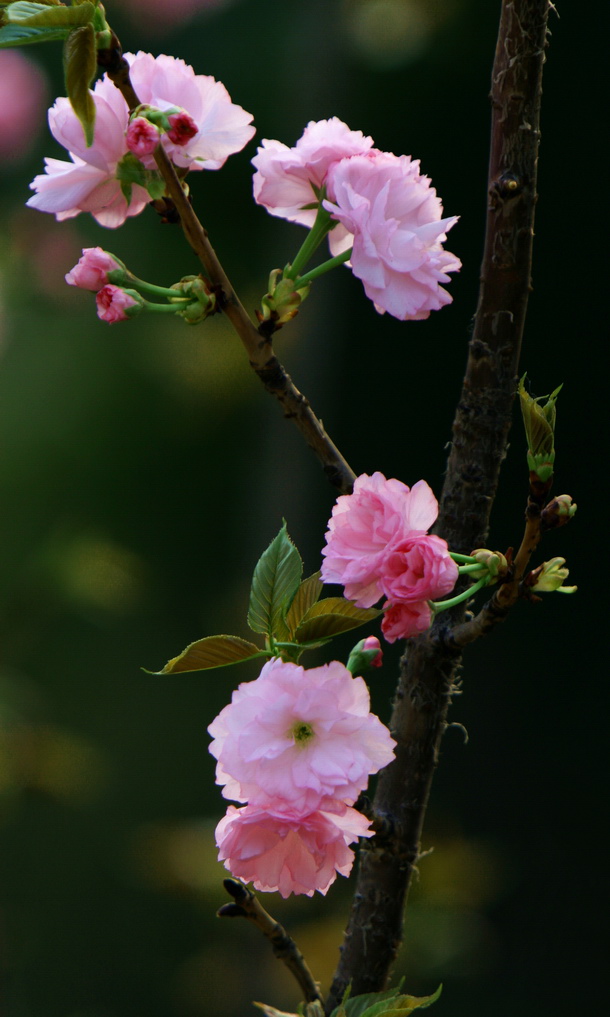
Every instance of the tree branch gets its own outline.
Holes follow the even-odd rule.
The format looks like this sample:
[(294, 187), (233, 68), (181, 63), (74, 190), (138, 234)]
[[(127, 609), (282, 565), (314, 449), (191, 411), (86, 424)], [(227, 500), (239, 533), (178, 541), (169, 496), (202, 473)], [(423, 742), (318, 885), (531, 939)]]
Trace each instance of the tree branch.
[[(306, 397), (299, 391), (274, 352), (271, 336), (265, 328), (257, 329), (246, 312), (209, 241), (207, 233), (200, 222), (164, 149), (160, 144), (155, 151), (155, 161), (166, 185), (166, 190), (179, 217), (186, 239), (202, 265), (208, 278), (217, 294), (218, 306), (227, 316), (244, 345), (252, 368), (268, 392), (276, 398), (282, 407), (285, 417), (293, 421), (321, 463), (330, 482), (341, 493), (350, 493), (355, 477), (348, 463), (329, 437)], [(141, 104), (129, 78), (129, 66), (123, 57), (119, 39), (113, 35), (113, 46), (98, 52), (98, 63), (121, 92), (131, 110)]]
[(271, 943), (274, 955), (285, 963), (287, 967), (296, 980), (302, 992), (305, 1002), (322, 1001), (319, 989), (319, 985), (315, 980), (303, 956), (294, 941), (280, 924), (273, 919), (260, 903), (255, 894), (237, 880), (227, 878), (223, 882), (224, 887), (233, 898), (235, 903), (225, 904), (217, 913), (219, 917), (243, 917), (255, 924)]
[[(501, 463), (505, 455), (530, 283), (542, 76), (550, 0), (503, 0), (492, 78), (492, 117), (486, 234), (478, 305), (463, 386), (453, 426), (453, 438), (441, 500), (437, 528), (453, 550), (465, 553), (485, 543)], [(466, 604), (438, 616), (431, 632), (406, 644), (390, 727), (397, 741), (396, 760), (380, 774), (373, 806), (378, 815), (390, 821), (391, 836), (362, 843), (354, 903), (326, 1009), (328, 1013), (338, 1004), (349, 981), (354, 995), (383, 989), (402, 938), (403, 913), (412, 873), (419, 857), (421, 832), (459, 658), (459, 648), (451, 644), (450, 625), (463, 622)]]

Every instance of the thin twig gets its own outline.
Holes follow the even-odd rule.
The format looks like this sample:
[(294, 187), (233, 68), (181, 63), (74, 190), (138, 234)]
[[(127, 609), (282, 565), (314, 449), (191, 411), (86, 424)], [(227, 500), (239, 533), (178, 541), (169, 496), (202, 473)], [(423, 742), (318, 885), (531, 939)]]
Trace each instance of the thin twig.
[[(250, 365), (268, 392), (276, 398), (282, 407), (285, 417), (293, 421), (321, 463), (330, 482), (342, 493), (350, 493), (356, 476), (345, 459), (328, 435), (307, 399), (297, 388), (274, 352), (270, 335), (258, 330), (249, 317), (217, 257), (206, 232), (199, 220), (163, 147), (159, 144), (155, 153), (156, 164), (165, 182), (167, 192), (179, 217), (186, 239), (201, 263), (217, 295), (218, 305), (230, 321), (246, 349)], [(129, 66), (123, 56), (118, 38), (114, 35), (112, 47), (98, 52), (98, 62), (122, 94), (131, 110), (141, 104), (129, 78)]]
[(271, 943), (274, 955), (284, 962), (298, 983), (306, 1002), (322, 1001), (319, 985), (315, 980), (303, 956), (293, 940), (279, 923), (275, 921), (263, 907), (254, 893), (237, 880), (227, 878), (222, 883), (235, 902), (222, 906), (217, 913), (219, 917), (244, 917), (255, 925)]
[[(472, 548), (484, 546), (501, 463), (504, 458), (517, 377), (517, 369), (530, 282), (542, 78), (549, 0), (503, 0), (492, 80), (492, 132), (489, 175), (489, 204), (479, 300), (463, 386), (455, 417), (452, 444), (436, 527), (454, 551), (468, 553)], [(420, 837), (459, 660), (459, 651), (449, 640), (450, 623), (462, 624), (466, 609), (465, 603), (439, 615), (429, 633), (407, 643), (390, 726), (397, 743), (395, 762), (381, 772), (374, 801), (375, 812), (392, 820), (393, 836), (380, 843), (376, 837), (362, 845), (354, 900), (340, 960), (326, 1005), (327, 1014), (338, 1004), (350, 980), (353, 995), (384, 989), (402, 937), (404, 906), (420, 848)]]

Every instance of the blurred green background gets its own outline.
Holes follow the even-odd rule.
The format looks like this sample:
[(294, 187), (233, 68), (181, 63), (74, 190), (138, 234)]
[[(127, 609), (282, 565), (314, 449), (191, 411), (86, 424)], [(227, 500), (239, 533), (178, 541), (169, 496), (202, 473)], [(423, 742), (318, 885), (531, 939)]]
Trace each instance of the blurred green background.
[[(95, 317), (93, 300), (62, 282), (84, 246), (102, 245), (118, 254), (137, 275), (166, 286), (197, 267), (176, 226), (161, 225), (149, 211), (113, 233), (84, 215), (63, 224), (23, 206), (44, 155), (63, 156), (46, 131), (42, 109), (29, 153), (8, 152), (0, 173), (0, 508), (0, 790), (0, 1017), (247, 1017), (253, 998), (293, 1010), (299, 993), (252, 926), (214, 917), (225, 900), (212, 832), (223, 811), (205, 728), (254, 667), (167, 678), (146, 676), (198, 636), (228, 631), (247, 637), (245, 618), (251, 569), (285, 518), (310, 572), (316, 570), (334, 495), (316, 461), (252, 374), (237, 338), (217, 317), (198, 328), (148, 317), (110, 329)], [(566, 382), (558, 406), (556, 491), (572, 493), (580, 508), (574, 525), (547, 538), (541, 556), (565, 555), (580, 593), (516, 609), (507, 624), (469, 650), (450, 719), (462, 726), (447, 731), (424, 834), (420, 881), (412, 893), (403, 951), (396, 969), (412, 993), (429, 993), (444, 981), (438, 1016), (601, 1013), (606, 957), (597, 923), (607, 910), (605, 718), (607, 675), (605, 641), (593, 637), (607, 623), (599, 545), (590, 553), (585, 534), (603, 530), (601, 476), (607, 397), (596, 361), (605, 347), (603, 251), (597, 197), (603, 165), (599, 145), (603, 6), (595, 0), (586, 13), (567, 2), (551, 20), (552, 35), (545, 78), (534, 275), (523, 360), (536, 395)], [(126, 48), (172, 53), (224, 82), (235, 101), (254, 113), (257, 135), (295, 144), (307, 121), (336, 115), (372, 136), (380, 148), (420, 158), (450, 213), (462, 216), (447, 245), (465, 264), (449, 286), (455, 302), (423, 324), (378, 317), (350, 272), (339, 270), (318, 282), (297, 320), (277, 336), (277, 351), (357, 473), (379, 470), (410, 484), (424, 476), (438, 493), (475, 305), (485, 217), (490, 78), (500, 3), (487, 0), (312, 0), (300, 5), (260, 0), (162, 5), (111, 4), (106, 9)], [(294, 256), (302, 230), (270, 217), (250, 200), (252, 143), (218, 172), (191, 176), (195, 204), (247, 308), (258, 306), (270, 270)], [(327, 988), (350, 899), (351, 881), (339, 879), (325, 899), (264, 900), (295, 938)], [(517, 420), (493, 518), (490, 546), (505, 547), (519, 540), (526, 482), (524, 443)], [(394, 646), (372, 682), (373, 708), (387, 721), (400, 648)], [(59, 50), (51, 45), (26, 52), (47, 75), (48, 97), (62, 93)], [(342, 660), (358, 634), (333, 645)]]

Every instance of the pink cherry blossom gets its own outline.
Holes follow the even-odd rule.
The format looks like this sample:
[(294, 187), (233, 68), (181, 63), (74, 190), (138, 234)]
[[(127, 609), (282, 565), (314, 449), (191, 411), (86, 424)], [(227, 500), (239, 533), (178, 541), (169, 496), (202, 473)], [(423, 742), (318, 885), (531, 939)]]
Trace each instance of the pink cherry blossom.
[(330, 799), (352, 804), (367, 784), (369, 775), (377, 772), (393, 759), (395, 743), (386, 727), (371, 713), (368, 689), (362, 677), (354, 677), (338, 660), (310, 670), (275, 657), (265, 664), (258, 679), (241, 685), (233, 694), (231, 704), (224, 708), (208, 729), (214, 739), (209, 749), (218, 761), (216, 782), (224, 785), (224, 797), (256, 804), (284, 802), (290, 809), (306, 811), (322, 808)]
[(428, 534), (416, 534), (408, 536), (392, 548), (386, 558), (380, 583), (386, 597), (393, 603), (401, 603), (430, 600), (447, 594), (453, 589), (458, 577), (458, 566), (448, 554), (447, 543), (440, 537)]
[(71, 285), (95, 292), (109, 284), (108, 272), (124, 269), (124, 266), (111, 255), (100, 247), (85, 248), (77, 264), (65, 277), (66, 282)]
[(386, 603), (382, 623), (382, 631), (386, 640), (391, 643), (400, 638), (410, 638), (428, 630), (432, 620), (432, 612), (426, 600), (418, 602), (408, 602), (392, 604)]
[(255, 129), (250, 125), (253, 117), (241, 107), (233, 103), (225, 86), (210, 76), (197, 74), (192, 67), (180, 59), (165, 55), (154, 56), (139, 51), (136, 55), (124, 54), (130, 65), (130, 79), (141, 102), (163, 110), (178, 107), (187, 112), (199, 130), (186, 144), (175, 144), (167, 133), (161, 140), (169, 157), (177, 166), (191, 170), (207, 169), (214, 170), (221, 168), (229, 156), (241, 150), (254, 135)]
[(248, 806), (238, 809), (231, 805), (216, 829), (216, 842), (219, 849), (219, 859), (234, 876), (254, 885), (255, 889), (265, 892), (278, 891), (285, 899), (292, 893), (313, 896), (315, 890), (324, 895), (339, 873), (345, 877), (351, 872), (355, 854), (348, 845), (363, 837), (373, 836), (367, 819), (355, 810), (345, 807), (333, 812), (315, 811), (303, 814), (283, 808)]
[[(144, 187), (134, 183), (129, 203), (123, 195), (117, 175), (119, 164), (128, 151), (126, 135), (129, 118), (127, 105), (121, 94), (105, 74), (95, 85), (92, 95), (96, 108), (95, 138), (92, 145), (87, 148), (81, 125), (66, 98), (60, 97), (49, 112), (49, 124), (53, 136), (70, 154), (71, 162), (55, 159), (45, 159), (45, 173), (37, 176), (30, 186), (37, 193), (26, 203), (31, 207), (55, 214), (58, 221), (74, 217), (81, 212), (90, 212), (102, 226), (117, 228), (129, 217), (139, 214), (151, 199)], [(183, 170), (220, 169), (230, 154), (241, 150), (253, 134), (255, 129), (249, 126), (252, 116), (232, 102), (225, 87), (210, 76), (198, 75), (184, 61), (168, 56), (140, 53), (126, 55), (134, 88), (142, 102), (164, 110), (178, 106), (186, 110), (199, 130), (186, 144), (175, 144), (167, 133), (160, 140), (171, 159)], [(153, 155), (141, 153), (141, 160), (148, 170), (155, 167)]]
[(103, 287), (96, 295), (97, 314), (100, 319), (110, 324), (127, 320), (137, 312), (129, 311), (134, 308), (142, 309), (144, 303), (137, 293), (109, 284)]
[(328, 196), (323, 205), (353, 237), (353, 248), (350, 260), (352, 271), (363, 283), (366, 293), (380, 313), (388, 312), (401, 320), (424, 320), (430, 313), (451, 302), (452, 298), (440, 284), (450, 282), (448, 274), (462, 267), (458, 258), (441, 248), (447, 232), (457, 221), (457, 217), (442, 218), (442, 205), (428, 177), (420, 175), (418, 160), (374, 150), (365, 155), (355, 155), (330, 166), (328, 178)]
[[(304, 206), (319, 201), (313, 187), (319, 189), (326, 184), (330, 168), (345, 157), (366, 153), (372, 146), (374, 141), (360, 132), (352, 131), (337, 116), (327, 120), (311, 121), (294, 147), (290, 148), (277, 141), (264, 139), (252, 161), (257, 171), (253, 176), (254, 200), (265, 207), (270, 214), (309, 226), (313, 225), (316, 215), (316, 209), (304, 209)], [(346, 230), (333, 230), (344, 235)]]
[(126, 134), (126, 143), (128, 148), (137, 158), (141, 159), (152, 154), (155, 150), (160, 141), (161, 135), (159, 129), (144, 117), (136, 117), (129, 122)]
[(363, 474), (355, 480), (353, 494), (340, 496), (334, 506), (326, 537), (326, 546), (323, 550), (322, 578), (325, 583), (339, 583), (345, 587), (345, 596), (361, 607), (372, 607), (384, 593), (381, 581), (389, 552), (409, 535), (424, 534), (434, 522), (438, 513), (438, 504), (428, 484), (423, 479), (410, 488), (396, 479), (387, 480), (383, 474), (377, 472), (370, 476)]
[(129, 204), (124, 196), (116, 175), (118, 163), (128, 152), (125, 134), (128, 124), (128, 112), (125, 99), (105, 75), (95, 86), (93, 97), (96, 109), (96, 118), (94, 143), (87, 149), (82, 127), (67, 98), (59, 97), (49, 112), (49, 126), (54, 138), (69, 151), (72, 162), (49, 158), (45, 159), (45, 174), (36, 176), (30, 187), (37, 192), (26, 204), (30, 207), (55, 214), (57, 220), (62, 221), (76, 216), (83, 212), (90, 212), (101, 225), (110, 228), (117, 228), (128, 218), (139, 214), (151, 199), (144, 187), (134, 184)]

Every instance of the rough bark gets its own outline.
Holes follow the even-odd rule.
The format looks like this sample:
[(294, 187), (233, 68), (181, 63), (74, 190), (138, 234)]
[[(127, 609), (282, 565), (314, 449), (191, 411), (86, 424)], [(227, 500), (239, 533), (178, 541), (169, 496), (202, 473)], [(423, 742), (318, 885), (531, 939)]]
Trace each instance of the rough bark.
[[(463, 385), (453, 425), (453, 437), (441, 499), (437, 529), (454, 551), (465, 553), (485, 543), (501, 463), (505, 455), (526, 310), (530, 288), (542, 77), (550, 0), (503, 0), (492, 78), (492, 117), (486, 233), (478, 304)], [(387, 831), (362, 845), (355, 897), (338, 966), (326, 1008), (329, 1014), (351, 981), (353, 995), (384, 989), (402, 936), (404, 906), (419, 852), (422, 827), (459, 657), (448, 636), (452, 625), (463, 621), (465, 606), (440, 615), (428, 634), (406, 644), (390, 727), (398, 743), (396, 761), (380, 775), (373, 808)]]

